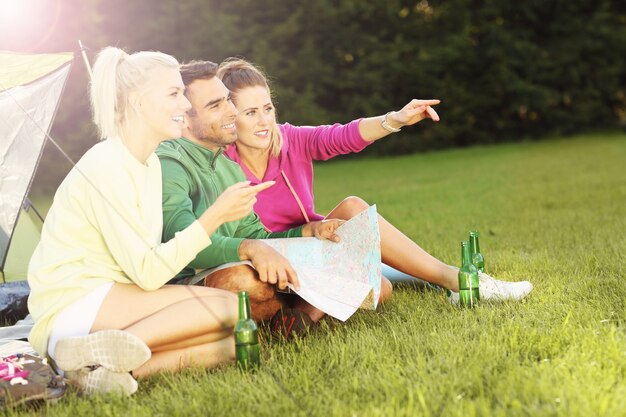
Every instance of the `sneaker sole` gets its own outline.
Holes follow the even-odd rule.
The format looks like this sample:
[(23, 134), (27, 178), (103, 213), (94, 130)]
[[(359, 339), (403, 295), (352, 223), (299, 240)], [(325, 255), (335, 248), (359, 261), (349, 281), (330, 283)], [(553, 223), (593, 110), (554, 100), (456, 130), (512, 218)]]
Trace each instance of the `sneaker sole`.
[(66, 338), (59, 341), (55, 349), (55, 361), (58, 367), (65, 371), (75, 371), (87, 366), (99, 365), (111, 371), (118, 372), (128, 372), (139, 367), (151, 358), (151, 352), (147, 345), (135, 335), (119, 330), (103, 330), (85, 336)]
[(89, 395), (112, 392), (130, 395), (136, 392), (138, 388), (138, 382), (127, 372), (114, 372), (102, 367), (89, 372), (82, 371), (84, 370), (66, 372), (65, 376), (71, 382), (79, 386), (83, 393)]

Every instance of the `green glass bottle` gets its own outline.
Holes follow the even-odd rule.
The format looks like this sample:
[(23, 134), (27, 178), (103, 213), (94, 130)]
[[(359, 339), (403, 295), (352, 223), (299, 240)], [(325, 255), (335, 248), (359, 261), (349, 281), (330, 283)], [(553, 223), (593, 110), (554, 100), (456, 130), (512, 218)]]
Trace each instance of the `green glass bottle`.
[(474, 307), (480, 298), (479, 291), (479, 282), (477, 269), (471, 262), (469, 242), (464, 240), (461, 244), (462, 256), (462, 266), (459, 271), (458, 275), (459, 289), (459, 301), (461, 306), (468, 307)]
[(249, 297), (247, 291), (240, 291), (238, 295), (239, 297), (239, 319), (235, 327), (234, 336), (235, 336), (236, 358), (237, 365), (243, 369), (249, 369), (260, 365), (260, 353), (258, 339), (258, 328), (251, 315), (251, 309)]
[(479, 241), (478, 236), (478, 231), (470, 231), (469, 235), (471, 259), (472, 264), (474, 265), (479, 272), (485, 272), (484, 262), (484, 258), (480, 251)]

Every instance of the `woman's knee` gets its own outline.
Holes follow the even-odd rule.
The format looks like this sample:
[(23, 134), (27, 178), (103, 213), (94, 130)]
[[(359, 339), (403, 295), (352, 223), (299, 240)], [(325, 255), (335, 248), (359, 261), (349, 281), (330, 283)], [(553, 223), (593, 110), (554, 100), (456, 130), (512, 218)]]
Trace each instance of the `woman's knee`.
[(340, 203), (340, 207), (345, 210), (349, 212), (353, 215), (360, 213), (369, 207), (369, 204), (364, 200), (359, 197), (355, 196), (349, 196)]

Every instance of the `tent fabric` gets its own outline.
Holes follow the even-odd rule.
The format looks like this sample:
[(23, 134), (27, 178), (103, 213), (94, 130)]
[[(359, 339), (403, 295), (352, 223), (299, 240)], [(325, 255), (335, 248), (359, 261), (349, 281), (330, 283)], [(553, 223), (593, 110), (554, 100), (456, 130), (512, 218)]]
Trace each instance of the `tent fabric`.
[(0, 51), (0, 91), (30, 83), (54, 71), (65, 64), (69, 63), (73, 58), (73, 53), (41, 54), (20, 54), (12, 52)]
[(25, 197), (33, 177), (68, 74), (73, 54), (69, 53), (36, 55), (16, 54), (1, 52), (0, 57), (0, 266), (3, 270), (9, 243)]
[[(20, 212), (16, 225), (14, 229), (3, 270), (5, 282), (19, 281), (26, 280), (27, 274), (28, 262), (38, 243), (41, 234), (43, 223), (39, 217), (32, 208), (27, 210), (23, 208)], [(47, 211), (47, 203), (52, 202), (47, 199), (38, 202), (38, 209), (44, 212)], [(0, 284), (0, 293), (2, 290), (2, 284)], [(3, 308), (0, 303), (0, 310)]]

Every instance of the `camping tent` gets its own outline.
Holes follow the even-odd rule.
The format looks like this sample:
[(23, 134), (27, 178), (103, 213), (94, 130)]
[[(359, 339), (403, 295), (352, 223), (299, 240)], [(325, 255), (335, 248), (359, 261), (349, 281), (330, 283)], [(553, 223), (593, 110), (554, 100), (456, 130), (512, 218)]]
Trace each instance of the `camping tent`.
[[(0, 51), (0, 270), (5, 280), (25, 279), (25, 269), (30, 253), (25, 253), (23, 244), (16, 248), (19, 252), (18, 259), (12, 259), (7, 264), (7, 254), (23, 207), (29, 208), (26, 197), (36, 169), (68, 75), (73, 57), (73, 53), (39, 54), (23, 54)], [(24, 216), (19, 225), (25, 230), (37, 228), (31, 216)], [(15, 269), (11, 271), (6, 270), (5, 265)]]

